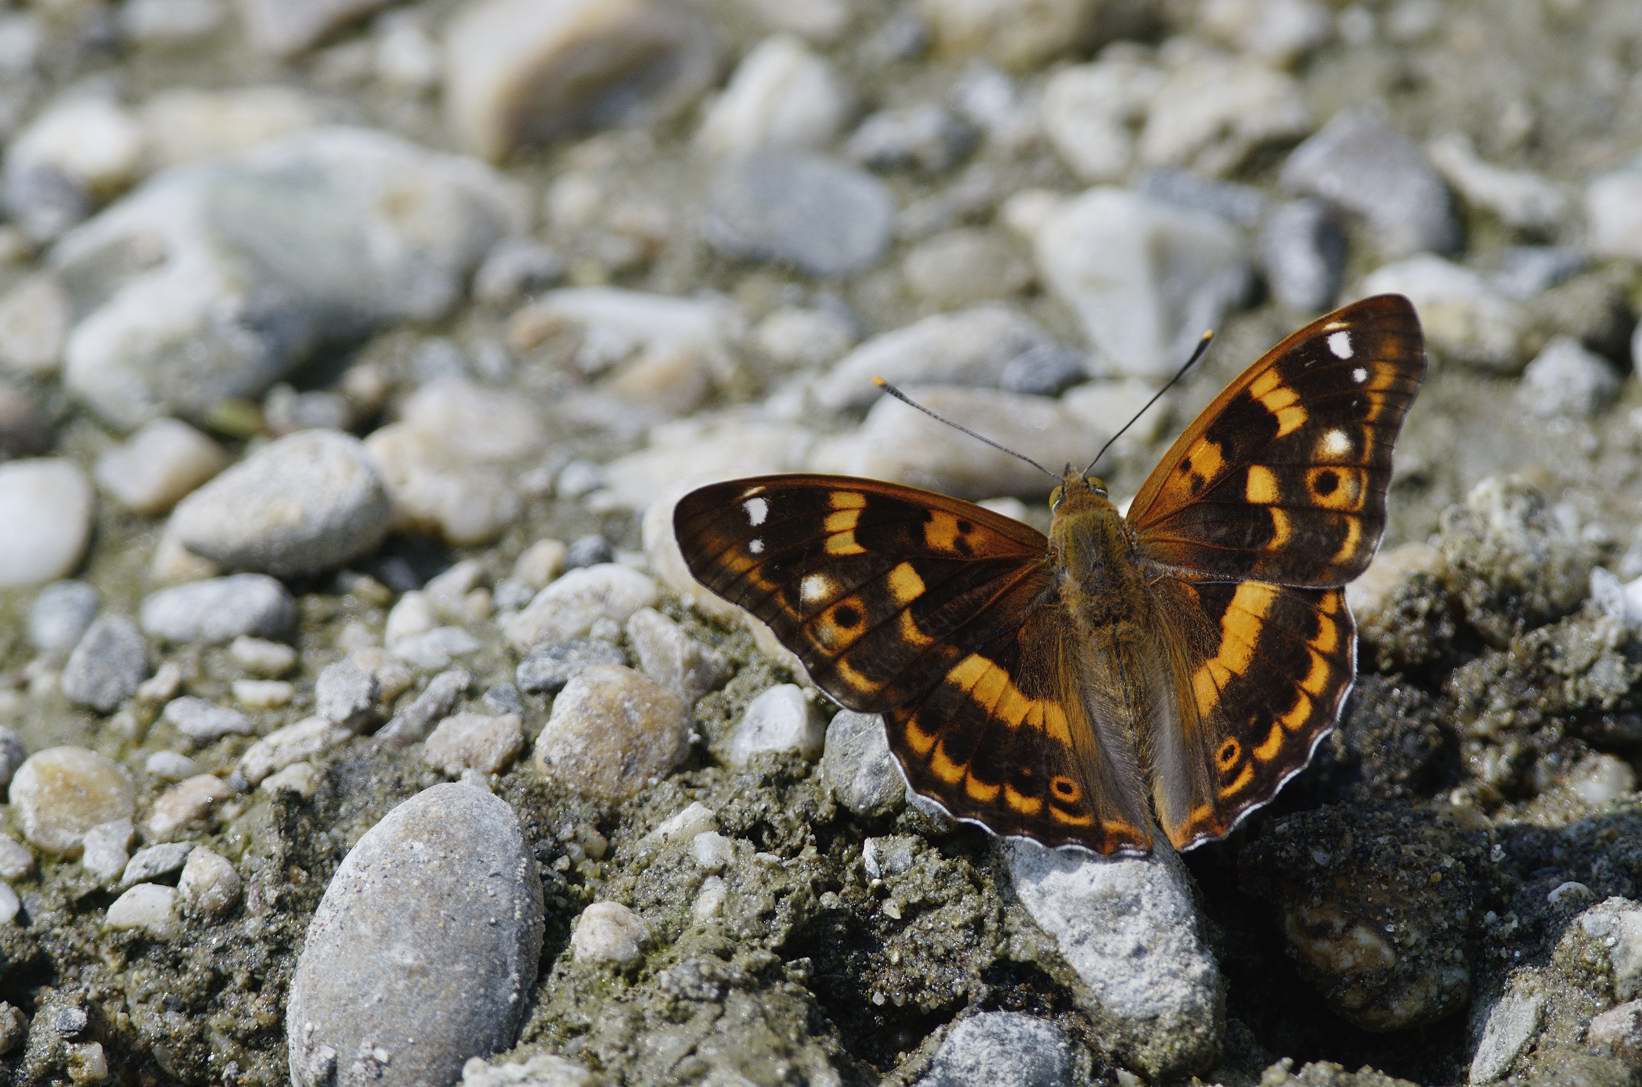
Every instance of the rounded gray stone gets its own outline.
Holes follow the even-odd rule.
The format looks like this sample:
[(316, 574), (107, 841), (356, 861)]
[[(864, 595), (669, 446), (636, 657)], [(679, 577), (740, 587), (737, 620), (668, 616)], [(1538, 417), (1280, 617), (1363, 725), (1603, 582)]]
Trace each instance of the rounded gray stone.
[(51, 583), (41, 589), (29, 611), (28, 632), (31, 645), (43, 652), (64, 652), (72, 649), (92, 623), (99, 607), (99, 592), (91, 585), (82, 581), (69, 580)]
[(138, 617), (144, 632), (171, 643), (225, 643), (241, 636), (279, 638), (289, 634), (296, 621), (295, 600), (278, 580), (261, 574), (239, 574), (180, 585), (159, 590), (144, 599)]
[(188, 496), (176, 509), (171, 527), (187, 549), (228, 568), (286, 576), (310, 574), (326, 571), (374, 551), (388, 531), (392, 510), (384, 484), (362, 442), (340, 431), (304, 431), (272, 442)]
[(1073, 1083), (1073, 1063), (1070, 1043), (1062, 1030), (1051, 1023), (1026, 1014), (1000, 1011), (977, 1014), (957, 1024), (943, 1041), (918, 1087), (967, 1087), (976, 1083), (993, 1087), (1059, 1087)]
[(713, 183), (706, 229), (708, 243), (727, 256), (789, 264), (816, 277), (840, 277), (864, 270), (879, 261), (889, 245), (896, 204), (889, 190), (876, 178), (852, 167), (808, 153), (769, 151), (746, 156), (728, 164)]
[(543, 940), (544, 904), (534, 859), (511, 807), (489, 793), (460, 783), (433, 786), (399, 805), (361, 838), (337, 869), (313, 918), (293, 977), (287, 1015), (288, 1058), (294, 1086), (370, 1084), (384, 1086), (456, 1083), (466, 1060), (512, 1046), (524, 1018)]
[(826, 731), (821, 767), (823, 776), (840, 804), (858, 815), (875, 816), (889, 814), (903, 803), (906, 793), (904, 779), (890, 752), (882, 718), (878, 715), (843, 711), (834, 716)]
[(136, 692), (149, 670), (146, 645), (142, 633), (130, 618), (122, 615), (106, 615), (93, 622), (80, 639), (66, 662), (60, 681), (62, 692), (70, 702), (107, 714)]

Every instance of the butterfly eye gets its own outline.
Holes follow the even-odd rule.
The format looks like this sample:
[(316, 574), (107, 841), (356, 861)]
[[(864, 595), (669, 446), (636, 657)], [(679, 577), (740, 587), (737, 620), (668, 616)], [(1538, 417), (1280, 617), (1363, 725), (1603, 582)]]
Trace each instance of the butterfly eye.
[(1049, 498), (1049, 505), (1052, 510), (1056, 509), (1061, 503), (1063, 496), (1063, 486), (1057, 485), (1051, 492)]

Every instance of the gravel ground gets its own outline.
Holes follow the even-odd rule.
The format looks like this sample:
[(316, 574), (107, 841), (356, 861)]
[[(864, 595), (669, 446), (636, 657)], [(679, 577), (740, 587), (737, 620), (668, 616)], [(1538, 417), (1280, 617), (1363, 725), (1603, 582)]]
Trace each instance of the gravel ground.
[[(14, 1084), (917, 1084), (1642, 1084), (1642, 163), (1642, 8), (1629, 0), (1178, 0), (427, 0), (0, 0), (0, 815), (0, 1063)], [(1312, 767), (1228, 840), (1185, 855), (1111, 861), (990, 839), (909, 799), (876, 719), (830, 708), (780, 647), (690, 581), (671, 537), (670, 506), (692, 484), (760, 471), (837, 470), (931, 486), (1043, 522), (1041, 477), (873, 392), (871, 374), (1047, 463), (1086, 460), (1214, 325), (1209, 357), (1102, 462), (1115, 491), (1132, 492), (1176, 432), (1259, 351), (1323, 309), (1381, 290), (1408, 294), (1426, 326), (1432, 368), (1400, 442), (1386, 547), (1349, 596), (1361, 630), (1361, 683)]]

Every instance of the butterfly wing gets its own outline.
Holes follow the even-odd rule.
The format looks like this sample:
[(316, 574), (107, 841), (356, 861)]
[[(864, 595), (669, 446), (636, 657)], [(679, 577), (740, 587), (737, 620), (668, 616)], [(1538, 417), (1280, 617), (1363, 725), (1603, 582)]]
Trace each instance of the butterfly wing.
[(1224, 836), (1246, 814), (1270, 800), (1286, 780), (1307, 764), (1316, 745), (1332, 727), (1355, 676), (1355, 630), (1340, 588), (1366, 568), (1382, 537), (1393, 444), (1425, 371), (1423, 340), (1414, 308), (1401, 296), (1378, 296), (1339, 309), (1286, 338), (1234, 381), (1177, 441), (1137, 494), (1128, 516), (1164, 620), (1177, 720), (1152, 738), (1153, 797), (1162, 827), (1179, 849)]
[(1144, 849), (1150, 840), (1136, 776), (1106, 758), (1084, 702), (1068, 684), (1065, 653), (1045, 538), (1034, 529), (974, 505), (930, 492), (868, 480), (814, 475), (779, 475), (714, 484), (685, 495), (674, 511), (675, 534), (691, 573), (715, 593), (757, 615), (800, 658), (815, 683), (848, 709), (885, 714), (890, 746), (913, 788), (953, 813), (1000, 833), (1026, 834), (1050, 844), (1078, 843), (1100, 852)]

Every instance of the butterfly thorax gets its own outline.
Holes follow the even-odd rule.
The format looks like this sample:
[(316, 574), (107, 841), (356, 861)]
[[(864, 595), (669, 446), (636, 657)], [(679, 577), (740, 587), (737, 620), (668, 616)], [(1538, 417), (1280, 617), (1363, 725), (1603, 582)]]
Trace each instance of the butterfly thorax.
[(1105, 638), (1126, 636), (1142, 617), (1146, 599), (1144, 578), (1136, 559), (1134, 534), (1108, 496), (1103, 481), (1074, 474), (1068, 474), (1054, 496), (1054, 513), (1050, 533), (1050, 559), (1058, 575), (1060, 600), (1079, 624), (1094, 628)]

